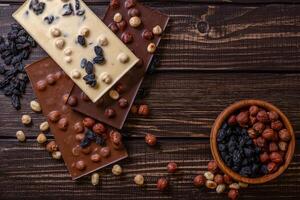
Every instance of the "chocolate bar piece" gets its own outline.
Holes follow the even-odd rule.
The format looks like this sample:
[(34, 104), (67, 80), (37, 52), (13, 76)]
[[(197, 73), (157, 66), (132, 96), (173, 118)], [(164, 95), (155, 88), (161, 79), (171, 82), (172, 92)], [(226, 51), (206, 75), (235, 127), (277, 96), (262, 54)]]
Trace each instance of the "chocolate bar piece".
[(94, 102), (104, 95), (116, 82), (138, 62), (138, 58), (122, 42), (81, 0), (69, 0), (65, 1), (61, 0), (54, 1), (40, 0), (28, 0), (12, 15), (55, 61), (64, 71), (86, 94), (90, 99)]
[(53, 134), (61, 152), (66, 165), (72, 178), (76, 179), (87, 174), (127, 157), (127, 153), (122, 144), (120, 132), (111, 130), (100, 123), (96, 123), (92, 118), (86, 118), (81, 114), (72, 110), (66, 102), (67, 100), (69, 104), (76, 102), (75, 98), (67, 99), (74, 83), (51, 58), (45, 58), (28, 66), (25, 69), (28, 75), (35, 93), (41, 105), (44, 116), (46, 116)]
[(104, 23), (110, 27), (115, 33), (135, 54), (141, 61), (132, 69), (106, 94), (99, 100), (95, 104), (88, 99), (80, 89), (75, 85), (70, 95), (78, 98), (78, 103), (72, 106), (73, 109), (119, 129), (121, 129), (125, 121), (131, 106), (142, 82), (144, 74), (150, 64), (154, 52), (160, 41), (162, 32), (166, 28), (169, 18), (168, 16), (161, 13), (134, 1), (122, 0), (113, 0), (111, 3), (103, 19)]

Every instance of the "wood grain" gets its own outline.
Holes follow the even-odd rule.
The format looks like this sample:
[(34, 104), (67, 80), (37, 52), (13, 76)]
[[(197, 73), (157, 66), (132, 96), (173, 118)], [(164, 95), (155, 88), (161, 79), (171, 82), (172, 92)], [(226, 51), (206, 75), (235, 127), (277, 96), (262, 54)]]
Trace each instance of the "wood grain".
[[(126, 160), (122, 161), (121, 164), (124, 170), (124, 174), (119, 177), (113, 176), (110, 171), (111, 167), (108, 167), (103, 173), (101, 185), (95, 187), (90, 184), (89, 176), (83, 178), (76, 182), (72, 182), (62, 161), (52, 160), (46, 151), (35, 142), (29, 141), (20, 144), (11, 140), (0, 140), (0, 179), (0, 200), (14, 199), (18, 196), (24, 199), (65, 199), (67, 198), (78, 199), (86, 198), (91, 199), (199, 199), (224, 199), (225, 195), (218, 195), (213, 192), (195, 188), (192, 184), (193, 177), (198, 173), (202, 173), (206, 170), (207, 164), (211, 157), (208, 143), (200, 140), (185, 140), (161, 140), (159, 146), (154, 148), (148, 148), (142, 140), (131, 140), (126, 143), (128, 148), (130, 157)], [(299, 197), (300, 183), (300, 176), (299, 172), (300, 164), (300, 150), (298, 145), (297, 152), (295, 157), (288, 170), (278, 179), (269, 183), (258, 186), (251, 186), (245, 190), (241, 190), (242, 199), (276, 199), (291, 199)], [(167, 176), (170, 180), (170, 189), (163, 193), (156, 191), (156, 184), (157, 179), (162, 176)], [(178, 163), (179, 171), (173, 175), (168, 174), (166, 170), (166, 166), (169, 161), (174, 161)], [(145, 178), (146, 186), (142, 188), (135, 186), (133, 182), (133, 177), (137, 174), (142, 174)]]

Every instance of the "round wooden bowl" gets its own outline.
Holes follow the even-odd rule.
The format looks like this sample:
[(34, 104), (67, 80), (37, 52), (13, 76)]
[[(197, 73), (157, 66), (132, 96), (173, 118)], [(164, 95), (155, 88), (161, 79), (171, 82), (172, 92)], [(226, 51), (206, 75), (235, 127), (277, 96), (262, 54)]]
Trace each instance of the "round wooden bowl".
[[(216, 119), (213, 126), (211, 130), (210, 143), (211, 151), (214, 159), (221, 170), (226, 174), (232, 177), (234, 180), (250, 184), (260, 184), (265, 183), (274, 179), (281, 175), (288, 167), (292, 159), (294, 153), (295, 145), (295, 137), (291, 123), (288, 119), (278, 108), (271, 104), (267, 102), (260, 100), (243, 100), (235, 103), (226, 108)], [(228, 167), (223, 161), (219, 153), (217, 145), (217, 138), (218, 132), (222, 125), (225, 120), (227, 120), (230, 115), (241, 109), (246, 107), (250, 107), (252, 105), (256, 105), (260, 107), (264, 108), (268, 111), (274, 111), (278, 113), (280, 117), (286, 128), (291, 134), (291, 138), (288, 149), (285, 156), (285, 161), (283, 165), (274, 173), (266, 175), (261, 177), (255, 178), (250, 178), (244, 177), (235, 172)]]

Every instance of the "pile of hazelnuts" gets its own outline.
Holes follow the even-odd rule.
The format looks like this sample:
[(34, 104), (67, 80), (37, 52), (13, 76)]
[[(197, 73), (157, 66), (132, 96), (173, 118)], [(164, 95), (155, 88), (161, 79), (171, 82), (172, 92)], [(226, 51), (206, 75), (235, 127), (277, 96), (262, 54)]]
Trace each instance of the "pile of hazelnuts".
[(230, 116), (227, 122), (230, 125), (238, 125), (244, 128), (247, 128), (247, 131), (250, 138), (252, 138), (253, 142), (256, 146), (260, 148), (260, 153), (259, 157), (260, 161), (265, 167), (265, 173), (263, 174), (268, 174), (276, 172), (280, 166), (284, 164), (285, 160), (285, 156), (288, 149), (291, 138), (291, 133), (287, 130), (282, 121), (278, 113), (274, 111), (268, 111), (255, 105), (253, 105), (247, 110), (240, 111), (237, 115)]

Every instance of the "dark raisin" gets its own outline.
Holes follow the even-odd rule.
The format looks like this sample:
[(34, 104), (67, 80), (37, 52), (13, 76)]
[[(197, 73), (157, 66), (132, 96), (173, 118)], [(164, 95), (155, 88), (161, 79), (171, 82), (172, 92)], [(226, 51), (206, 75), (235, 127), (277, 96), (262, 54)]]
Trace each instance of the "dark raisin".
[(12, 105), (15, 109), (19, 110), (21, 107), (19, 96), (16, 95), (12, 95), (11, 97), (11, 101)]
[(103, 54), (103, 49), (99, 46), (95, 46), (94, 49), (95, 54), (98, 56), (102, 56)]
[(224, 144), (218, 144), (218, 148), (220, 152), (222, 152), (226, 150), (226, 145)]
[(76, 13), (77, 16), (81, 16), (85, 14), (85, 10), (78, 10)]
[(0, 64), (0, 74), (4, 74), (6, 71), (5, 66), (2, 64)]
[(88, 61), (85, 67), (85, 70), (87, 74), (93, 74), (94, 70), (94, 66), (93, 63), (92, 63), (89, 61)]
[(34, 10), (32, 11), (37, 15), (38, 15), (42, 14), (45, 8), (46, 4), (43, 2), (39, 2), (39, 0), (32, 0), (30, 3), (29, 8), (30, 10)]
[(80, 35), (79, 36), (78, 34), (77, 41), (81, 46), (85, 46), (86, 45), (86, 41), (84, 36)]
[(81, 61), (81, 65), (80, 63), (81, 68), (85, 68), (87, 64), (88, 60), (87, 62), (87, 59), (83, 58)]
[(45, 22), (47, 22), (47, 24), (52, 24), (52, 23), (54, 20), (54, 16), (52, 15), (48, 15), (50, 16), (46, 16), (44, 19)]
[(97, 57), (93, 58), (93, 63), (96, 64), (102, 64), (105, 60), (103, 56), (95, 56)]
[(69, 4), (64, 4), (63, 7), (63, 11), (64, 9), (62, 16), (67, 16), (73, 14), (74, 10), (73, 9), (72, 3), (67, 3)]
[(15, 42), (17, 43), (24, 44), (27, 40), (28, 39), (24, 36), (19, 36), (16, 40)]
[(79, 0), (75, 0), (75, 9), (78, 10), (80, 9), (80, 1)]
[(97, 83), (97, 81), (95, 79), (95, 75), (93, 74), (89, 74), (83, 77), (84, 81), (85, 79), (86, 84), (90, 85), (91, 87), (95, 87)]

